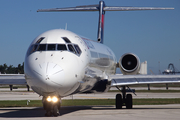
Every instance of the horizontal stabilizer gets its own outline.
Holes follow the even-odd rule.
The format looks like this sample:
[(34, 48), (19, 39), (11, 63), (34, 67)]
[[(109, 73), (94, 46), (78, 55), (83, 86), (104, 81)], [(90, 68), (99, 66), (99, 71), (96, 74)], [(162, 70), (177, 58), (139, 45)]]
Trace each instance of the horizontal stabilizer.
[[(97, 5), (89, 5), (85, 6), (80, 6), (74, 7), (64, 8), (60, 8), (44, 9), (40, 9), (36, 11), (38, 12), (52, 12), (67, 11), (99, 11), (99, 6)], [(107, 6), (102, 9), (105, 11), (130, 11), (145, 10), (171, 10), (175, 8), (169, 8), (153, 7), (107, 7)]]
[(105, 6), (104, 11), (131, 11), (144, 10), (170, 10), (175, 8), (167, 8), (153, 7), (106, 7)]
[(146, 10), (166, 10), (175, 9), (173, 8), (168, 8), (152, 7), (122, 7), (110, 6), (106, 6), (104, 1), (100, 1), (99, 4), (93, 5), (86, 5), (73, 7), (61, 8), (45, 9), (40, 9), (36, 11), (39, 12), (53, 12), (74, 11), (99, 11), (99, 19), (98, 28), (97, 41), (101, 43), (103, 43), (104, 29), (104, 21), (105, 11), (129, 11)]
[(95, 7), (89, 6), (91, 7), (87, 6), (78, 6), (76, 7), (64, 8), (60, 8), (46, 9), (40, 9), (36, 11), (39, 12), (53, 12), (66, 11), (99, 11), (98, 7), (93, 6)]
[(96, 5), (87, 5), (75, 6), (78, 7), (99, 7), (99, 4), (94, 4)]

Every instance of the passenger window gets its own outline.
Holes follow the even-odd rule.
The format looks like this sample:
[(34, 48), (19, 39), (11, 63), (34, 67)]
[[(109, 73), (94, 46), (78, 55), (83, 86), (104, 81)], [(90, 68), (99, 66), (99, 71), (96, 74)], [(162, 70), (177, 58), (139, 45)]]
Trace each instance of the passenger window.
[(48, 44), (47, 50), (54, 50), (52, 51), (56, 50), (56, 44)]
[(46, 49), (46, 44), (39, 44), (38, 49), (37, 47), (37, 51), (45, 51)]
[(99, 53), (99, 57), (102, 58), (109, 58), (108, 55)]
[(91, 57), (94, 58), (98, 58), (98, 53), (96, 52), (91, 51)]
[(68, 45), (69, 51), (70, 51), (76, 54), (76, 52), (74, 48), (71, 44)]
[(109, 56), (110, 59), (113, 60), (113, 56)]
[(78, 54), (81, 54), (81, 50), (78, 45), (74, 45), (75, 48)]
[(57, 50), (67, 50), (66, 45), (62, 44), (58, 44)]

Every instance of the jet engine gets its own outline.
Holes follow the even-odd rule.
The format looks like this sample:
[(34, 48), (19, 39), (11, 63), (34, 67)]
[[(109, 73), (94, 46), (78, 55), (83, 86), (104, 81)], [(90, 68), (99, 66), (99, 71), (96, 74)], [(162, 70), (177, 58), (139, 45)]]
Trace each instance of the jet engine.
[(138, 73), (140, 69), (140, 61), (138, 57), (139, 56), (134, 55), (136, 54), (129, 53), (124, 54), (120, 59), (119, 62), (119, 67), (123, 75), (133, 75), (138, 74)]

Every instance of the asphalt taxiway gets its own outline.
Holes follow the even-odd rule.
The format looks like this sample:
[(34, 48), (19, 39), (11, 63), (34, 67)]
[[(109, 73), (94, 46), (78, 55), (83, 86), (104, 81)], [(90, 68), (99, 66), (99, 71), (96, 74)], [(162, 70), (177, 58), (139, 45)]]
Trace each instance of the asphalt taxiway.
[[(124, 120), (131, 120), (129, 119), (138, 120), (145, 120), (143, 119), (150, 120), (167, 120), (171, 119), (175, 120), (179, 120), (180, 116), (180, 104), (173, 104), (171, 105), (135, 105), (134, 104), (133, 109), (126, 109), (124, 108), (119, 110), (114, 108), (116, 107), (114, 106), (77, 106), (65, 107), (61, 107), (60, 113), (61, 115), (57, 117), (44, 117), (45, 112), (42, 107), (20, 107), (0, 108), (0, 120), (6, 119), (17, 120), (21, 119), (25, 119), (32, 120), (30, 119), (43, 120), (50, 119), (54, 120), (58, 119), (65, 120), (63, 119), (74, 120), (90, 120), (94, 119), (103, 120), (110, 120), (108, 119), (115, 120), (119, 119)], [(0, 100), (40, 100), (43, 98), (32, 91), (27, 93), (24, 89), (14, 90), (11, 92), (6, 89), (2, 90), (1, 88), (0, 93)], [(117, 93), (113, 92), (107, 92), (109, 93), (97, 94), (78, 94), (71, 96), (69, 96), (62, 99), (105, 99), (109, 98), (110, 99), (114, 99)], [(133, 98), (180, 98), (180, 93), (137, 93), (137, 96), (133, 95)]]
[(54, 120), (58, 119), (65, 120), (90, 120), (94, 119), (103, 120), (119, 120), (117, 119), (126, 120), (175, 120), (179, 120), (180, 116), (180, 105), (178, 104), (174, 104), (172, 105), (135, 105), (133, 109), (117, 109), (116, 110), (114, 106), (82, 106), (66, 107), (62, 107), (60, 112), (60, 116), (56, 117), (44, 117), (44, 115), (45, 111), (41, 108), (33, 107), (26, 107), (4, 108), (0, 108), (0, 119), (2, 120), (6, 119), (15, 120), (25, 119), (32, 120), (50, 120), (48, 119)]

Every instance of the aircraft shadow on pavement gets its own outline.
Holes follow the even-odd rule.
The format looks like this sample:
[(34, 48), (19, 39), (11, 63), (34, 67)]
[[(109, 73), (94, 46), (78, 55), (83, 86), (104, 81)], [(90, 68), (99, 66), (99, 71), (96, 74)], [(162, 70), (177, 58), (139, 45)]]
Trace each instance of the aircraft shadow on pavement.
[[(42, 107), (40, 108), (34, 108), (30, 109), (30, 108), (27, 109), (22, 107), (22, 109), (20, 108), (12, 108), (6, 109), (0, 108), (0, 118), (23, 118), (38, 117), (45, 117), (45, 111)], [(91, 109), (91, 106), (72, 106), (70, 107), (61, 107), (60, 114), (60, 116), (71, 113), (77, 111), (82, 110)]]
[[(27, 108), (27, 109), (22, 107), (22, 109), (20, 108), (11, 108), (7, 109), (6, 107), (6, 109), (0, 108), (0, 118), (26, 118), (41, 117), (45, 117), (45, 111), (42, 107), (38, 108)], [(74, 112), (82, 110), (114, 110), (112, 109), (116, 110), (118, 110), (114, 108), (116, 107), (108, 106), (70, 106), (66, 107), (61, 107), (60, 113), (60, 117), (61, 116)], [(134, 108), (130, 110), (145, 109), (143, 110), (150, 109), (180, 109), (180, 108), (163, 108), (159, 107), (161, 108), (146, 107), (142, 108), (141, 107), (139, 108)], [(120, 110), (125, 110), (125, 108), (124, 108)]]

